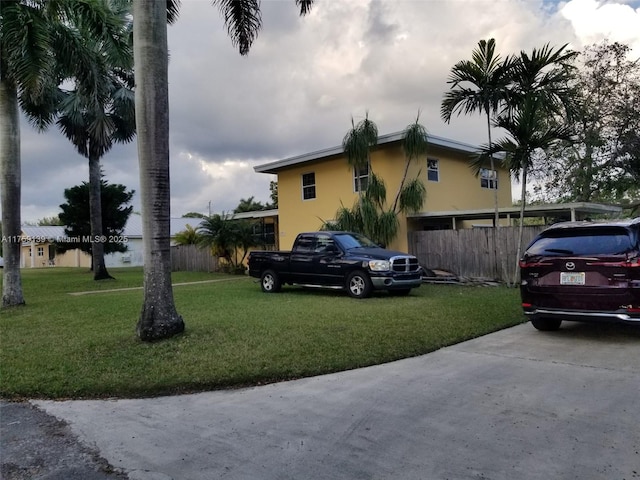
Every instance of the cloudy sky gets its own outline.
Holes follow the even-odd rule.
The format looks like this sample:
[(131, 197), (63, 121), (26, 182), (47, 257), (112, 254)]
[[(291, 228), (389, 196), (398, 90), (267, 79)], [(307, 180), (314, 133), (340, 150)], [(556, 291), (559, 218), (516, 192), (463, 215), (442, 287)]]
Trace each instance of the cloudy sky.
[[(458, 60), (468, 59), (480, 39), (496, 38), (498, 52), (503, 56), (545, 45), (559, 46), (568, 43), (573, 50), (606, 39), (631, 45), (634, 58), (640, 58), (640, 0), (571, 0), (565, 3), (546, 0), (317, 0), (310, 15), (300, 18), (293, 0), (262, 0), (263, 27), (248, 56), (241, 57), (228, 38), (218, 10), (207, 0), (183, 0), (178, 22), (169, 28), (170, 67), (169, 72), (172, 217), (195, 211), (202, 213), (232, 211), (243, 197), (268, 202), (270, 176), (253, 172), (253, 166), (338, 145), (354, 120), (359, 121), (367, 112), (383, 134), (401, 131), (420, 114), (421, 123), (433, 134), (473, 144), (485, 142), (485, 126), (480, 116), (454, 118), (448, 126), (438, 116), (449, 70)], [(24, 122), (22, 129), (22, 221), (31, 221), (58, 214), (64, 189), (88, 180), (87, 163), (55, 129), (40, 135)], [(139, 191), (136, 142), (116, 147), (102, 159), (107, 180)], [(139, 195), (135, 195), (134, 208), (139, 211)]]

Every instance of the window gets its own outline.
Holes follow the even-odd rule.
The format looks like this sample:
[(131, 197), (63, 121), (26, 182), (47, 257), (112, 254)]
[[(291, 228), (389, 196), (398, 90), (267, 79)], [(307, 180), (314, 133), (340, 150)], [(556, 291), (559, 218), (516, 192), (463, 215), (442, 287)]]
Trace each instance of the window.
[[(315, 253), (321, 253), (321, 254), (325, 253), (333, 247), (335, 247), (335, 242), (331, 236), (327, 234), (318, 234), (316, 238)], [(333, 250), (335, 253), (335, 248)]]
[(302, 174), (302, 195), (304, 200), (316, 199), (315, 173), (313, 171), (312, 173)]
[(42, 246), (38, 246), (37, 249), (37, 256), (39, 257), (43, 257), (44, 255), (44, 247)]
[(427, 181), (439, 182), (439, 165), (437, 159), (427, 159)]
[(494, 189), (498, 189), (498, 184), (497, 171), (483, 168), (480, 171), (481, 187), (483, 188)]
[(363, 192), (366, 190), (368, 185), (369, 171), (369, 167), (368, 163), (365, 165), (354, 167), (354, 192), (359, 192), (361, 187)]
[(312, 235), (302, 235), (297, 239), (297, 243), (295, 245), (294, 251), (298, 253), (308, 253), (313, 252), (315, 241), (315, 237)]

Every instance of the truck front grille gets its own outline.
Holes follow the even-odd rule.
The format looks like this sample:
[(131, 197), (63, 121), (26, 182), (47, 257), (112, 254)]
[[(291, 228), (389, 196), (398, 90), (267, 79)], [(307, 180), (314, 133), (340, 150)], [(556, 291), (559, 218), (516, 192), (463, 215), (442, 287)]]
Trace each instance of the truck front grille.
[(417, 272), (420, 268), (417, 257), (411, 257), (393, 257), (391, 260), (392, 266), (392, 270), (395, 272), (405, 273), (408, 272)]

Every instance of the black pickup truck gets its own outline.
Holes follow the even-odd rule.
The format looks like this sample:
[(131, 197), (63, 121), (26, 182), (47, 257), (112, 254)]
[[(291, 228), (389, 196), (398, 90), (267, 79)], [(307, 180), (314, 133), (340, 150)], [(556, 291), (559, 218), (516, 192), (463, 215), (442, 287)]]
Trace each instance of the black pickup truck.
[(252, 251), (249, 256), (248, 265), (249, 275), (260, 279), (262, 290), (267, 293), (278, 292), (283, 284), (293, 284), (310, 287), (320, 287), (346, 290), (352, 298), (367, 298), (373, 290), (386, 290), (395, 295), (407, 295), (412, 288), (420, 287), (422, 281), (421, 268), (416, 257), (382, 248), (364, 236), (356, 233), (323, 231), (298, 234), (291, 251)]

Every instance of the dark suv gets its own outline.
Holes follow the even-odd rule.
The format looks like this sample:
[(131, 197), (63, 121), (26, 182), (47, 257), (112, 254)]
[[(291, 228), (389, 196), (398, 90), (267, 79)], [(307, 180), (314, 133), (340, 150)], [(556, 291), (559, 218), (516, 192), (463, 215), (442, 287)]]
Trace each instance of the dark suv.
[(632, 220), (613, 221), (604, 223), (590, 222), (571, 222), (556, 224), (540, 233), (527, 248), (520, 262), (522, 308), (537, 330), (557, 330), (563, 320), (580, 321), (603, 321), (640, 324), (640, 217)]

